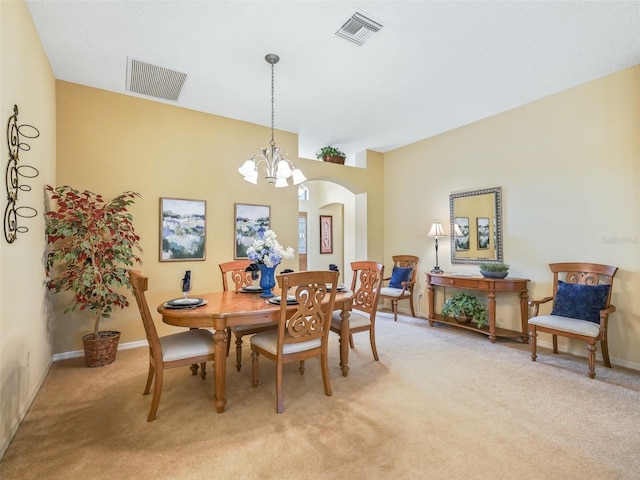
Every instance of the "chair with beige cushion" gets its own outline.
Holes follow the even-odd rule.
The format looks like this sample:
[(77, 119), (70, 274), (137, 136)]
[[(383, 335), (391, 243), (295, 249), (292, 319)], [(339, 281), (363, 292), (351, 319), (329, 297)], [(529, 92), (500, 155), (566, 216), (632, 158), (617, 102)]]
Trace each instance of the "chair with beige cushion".
[[(295, 273), (281, 274), (277, 276), (278, 285), (284, 294), (284, 300), (280, 305), (278, 329), (254, 334), (251, 339), (252, 359), (252, 382), (255, 389), (258, 384), (259, 362), (260, 355), (276, 362), (276, 399), (277, 413), (283, 413), (283, 366), (291, 362), (299, 362), (300, 375), (304, 373), (306, 359), (319, 356), (325, 395), (331, 396), (332, 392), (330, 383), (327, 357), (328, 351), (328, 337), (337, 287), (338, 273), (329, 271), (308, 271)], [(290, 298), (297, 302), (294, 306), (286, 300)]]
[[(223, 281), (223, 287), (224, 291), (232, 290), (238, 292), (244, 287), (253, 285), (253, 281), (252, 272), (247, 270), (254, 262), (250, 260), (237, 260), (219, 264)], [(230, 332), (233, 332), (236, 339), (236, 368), (240, 372), (242, 364), (242, 352), (243, 336), (265, 331), (277, 328), (277, 323), (255, 325), (240, 325), (231, 327), (227, 329), (227, 354), (229, 354), (231, 338)], [(247, 293), (247, 295), (257, 295), (254, 293)]]
[(388, 285), (381, 288), (380, 294), (380, 298), (391, 300), (394, 317), (394, 321), (397, 321), (398, 309), (398, 303), (402, 300), (409, 300), (411, 315), (415, 318), (413, 295), (415, 287), (419, 257), (411, 255), (397, 255), (392, 257), (394, 264), (392, 271), (391, 277), (385, 278), (384, 281), (389, 281)]
[[(557, 341), (558, 335), (587, 342), (589, 368), (588, 377), (595, 378), (596, 344), (600, 341), (604, 366), (611, 368), (607, 340), (608, 315), (616, 310), (610, 302), (614, 277), (618, 269), (612, 266), (589, 263), (551, 263), (550, 268), (553, 273), (553, 296), (537, 301), (530, 301), (529, 305), (533, 306), (533, 316), (528, 320), (532, 362), (537, 360), (536, 352), (538, 332), (550, 333), (553, 337), (553, 352), (558, 354)], [(539, 315), (539, 306), (553, 300), (551, 313), (547, 315)]]
[(151, 422), (155, 419), (161, 395), (163, 383), (163, 373), (166, 369), (200, 363), (202, 381), (206, 375), (206, 362), (214, 360), (214, 345), (213, 334), (207, 329), (195, 329), (175, 334), (159, 337), (144, 294), (148, 288), (148, 278), (137, 271), (129, 270), (129, 277), (139, 309), (143, 323), (149, 347), (149, 369), (147, 381), (144, 391), (144, 396), (150, 392), (151, 383), (155, 380), (153, 395), (147, 421)]
[[(353, 272), (351, 290), (353, 294), (352, 310), (349, 319), (349, 339), (340, 337), (341, 346), (348, 341), (350, 347), (354, 349), (353, 334), (358, 332), (369, 331), (371, 349), (375, 360), (379, 361), (375, 339), (375, 321), (381, 287), (383, 281), (384, 267), (381, 263), (370, 261), (355, 261), (350, 264)], [(342, 335), (342, 310), (333, 312), (331, 331)]]

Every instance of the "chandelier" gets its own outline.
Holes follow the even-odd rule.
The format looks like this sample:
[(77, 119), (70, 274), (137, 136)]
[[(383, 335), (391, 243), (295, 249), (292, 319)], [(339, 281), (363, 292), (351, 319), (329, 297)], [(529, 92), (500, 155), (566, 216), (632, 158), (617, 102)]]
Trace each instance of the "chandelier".
[(238, 170), (245, 180), (256, 185), (261, 164), (265, 172), (265, 178), (268, 182), (276, 187), (284, 187), (288, 186), (288, 179), (291, 178), (294, 186), (306, 180), (306, 178), (300, 169), (294, 167), (293, 163), (286, 158), (286, 154), (282, 155), (279, 148), (275, 146), (274, 135), (274, 65), (279, 62), (279, 57), (274, 54), (266, 54), (265, 59), (271, 66), (271, 139), (269, 148), (260, 148), (261, 152), (246, 160)]

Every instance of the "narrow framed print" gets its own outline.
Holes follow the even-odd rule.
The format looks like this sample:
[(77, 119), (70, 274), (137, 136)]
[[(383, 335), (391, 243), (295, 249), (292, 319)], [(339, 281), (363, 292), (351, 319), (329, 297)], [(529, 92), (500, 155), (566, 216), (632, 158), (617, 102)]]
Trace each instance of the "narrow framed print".
[(320, 215), (320, 254), (333, 254), (332, 216), (328, 215)]
[(490, 243), (489, 218), (483, 217), (478, 217), (476, 223), (477, 221), (477, 237), (478, 249), (489, 249)]
[(200, 261), (205, 260), (206, 230), (206, 201), (174, 198), (160, 197), (160, 253), (159, 258), (160, 262), (169, 261)]
[(456, 217), (455, 222), (458, 226), (463, 235), (455, 235), (455, 250), (458, 251), (469, 250), (470, 242), (469, 221), (469, 217)]
[(234, 203), (235, 240), (234, 259), (248, 259), (247, 250), (252, 244), (254, 239), (258, 237), (260, 230), (265, 231), (270, 229), (270, 206), (264, 205), (242, 204)]

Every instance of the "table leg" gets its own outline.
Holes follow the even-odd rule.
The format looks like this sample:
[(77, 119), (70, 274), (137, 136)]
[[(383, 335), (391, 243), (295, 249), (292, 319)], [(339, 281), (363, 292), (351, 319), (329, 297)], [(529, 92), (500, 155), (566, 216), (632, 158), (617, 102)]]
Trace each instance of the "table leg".
[(215, 352), (214, 366), (215, 384), (215, 390), (214, 397), (217, 413), (223, 413), (226, 403), (225, 393), (226, 375), (226, 363), (227, 341), (227, 333), (226, 328), (224, 328), (220, 330), (216, 329), (214, 334)]
[(349, 348), (349, 320), (350, 312), (346, 309), (341, 310), (341, 329), (339, 343), (340, 341), (340, 366), (344, 377), (348, 377), (349, 368), (348, 364)]
[(428, 318), (430, 326), (433, 327), (435, 318), (435, 309), (434, 307), (435, 303), (435, 299), (434, 294), (435, 296), (434, 288), (435, 288), (432, 284), (428, 283), (427, 285), (428, 307)]
[(529, 339), (528, 328), (528, 295), (527, 291), (522, 291), (520, 294), (521, 319), (521, 327), (522, 339), (523, 343), (527, 344)]
[(495, 343), (497, 339), (496, 332), (496, 299), (495, 301), (496, 295), (494, 291), (489, 291), (488, 296), (488, 309), (489, 333), (490, 331), (489, 339), (491, 343)]

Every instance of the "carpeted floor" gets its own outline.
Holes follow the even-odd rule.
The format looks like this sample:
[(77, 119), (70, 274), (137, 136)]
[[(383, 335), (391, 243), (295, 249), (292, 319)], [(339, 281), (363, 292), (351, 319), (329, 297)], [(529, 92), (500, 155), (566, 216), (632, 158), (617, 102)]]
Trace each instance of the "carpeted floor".
[(330, 348), (333, 397), (324, 396), (318, 361), (309, 361), (304, 376), (299, 375), (296, 364), (287, 366), (284, 382), (285, 412), (276, 415), (274, 364), (263, 358), (259, 387), (251, 388), (250, 349), (245, 347), (243, 369), (239, 374), (229, 361), (226, 411), (219, 416), (213, 406), (212, 367), (205, 382), (181, 368), (168, 371), (156, 422), (145, 422), (151, 397), (141, 395), (147, 375), (147, 348), (119, 351), (116, 363), (99, 369), (85, 369), (82, 358), (56, 362), (0, 464), (0, 479), (15, 479), (379, 479), (640, 479), (640, 373), (617, 367), (606, 369), (598, 361), (595, 381), (586, 377), (586, 359), (541, 350), (537, 363), (530, 362), (529, 347), (512, 340), (500, 340), (494, 345), (483, 335), (442, 326), (431, 328), (423, 321), (403, 317), (395, 324), (388, 313), (380, 313), (377, 324), (379, 362), (373, 362), (367, 334), (355, 334), (356, 349), (350, 352), (350, 377), (342, 378), (338, 365), (338, 340), (333, 333)]

